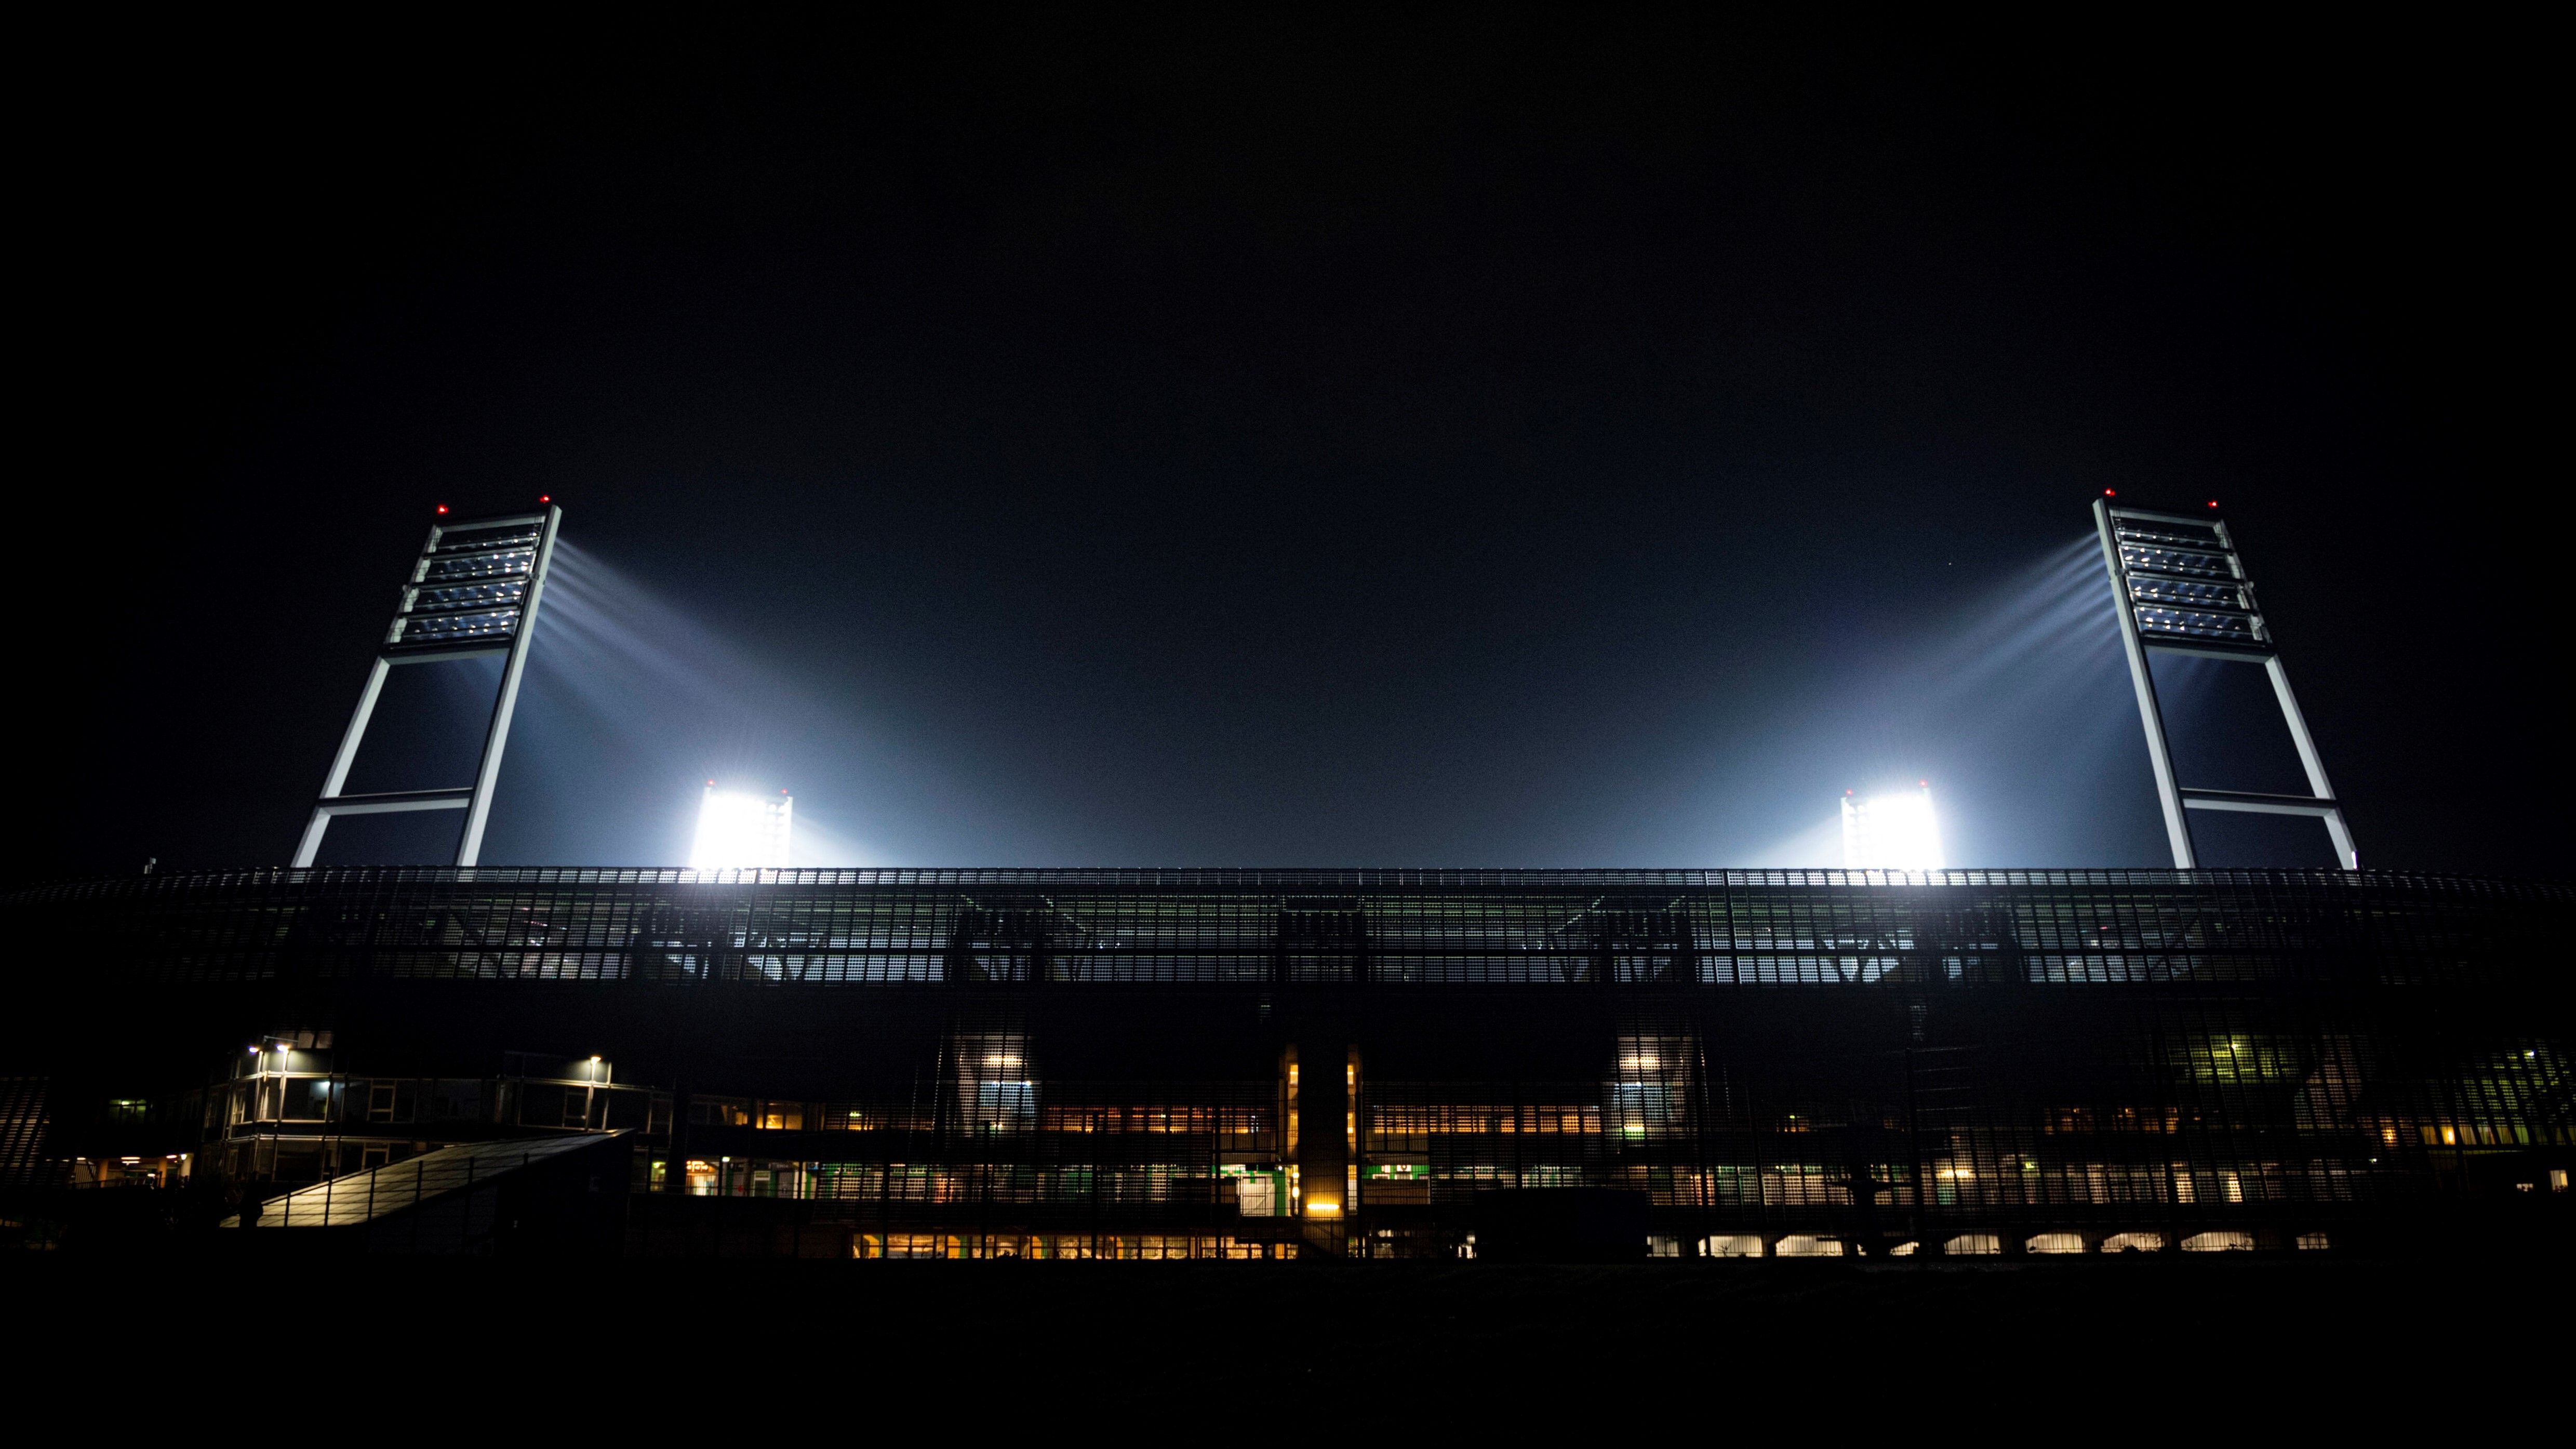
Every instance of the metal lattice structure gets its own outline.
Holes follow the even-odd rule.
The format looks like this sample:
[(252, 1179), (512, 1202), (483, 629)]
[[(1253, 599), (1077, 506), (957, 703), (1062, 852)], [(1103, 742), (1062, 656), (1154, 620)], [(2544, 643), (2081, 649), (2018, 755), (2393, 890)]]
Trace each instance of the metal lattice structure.
[[(399, 593), (396, 608), (376, 651), (356, 706), (293, 859), (299, 868), (313, 864), (332, 818), (347, 815), (461, 809), (467, 812), (454, 859), (458, 866), (476, 865), (561, 517), (561, 509), (550, 504), (538, 513), (434, 523)], [(497, 656), (505, 661), (474, 779), (466, 786), (356, 794), (342, 793), (391, 669), (396, 666)]]
[[(2199, 864), (2186, 812), (2205, 810), (2308, 816), (2323, 820), (2340, 866), (2358, 870), (2357, 854), (2341, 805), (2334, 794), (2232, 535), (2213, 505), (2203, 517), (2117, 505), (2108, 496), (2095, 500), (2094, 510), (2175, 866), (2187, 870)], [(2196, 655), (2264, 668), (2310, 787), (2308, 796), (2198, 788), (2179, 783), (2149, 661), (2150, 652)]]
[[(213, 1150), (208, 1063), (229, 1061), (227, 1134), (440, 1141), (632, 1125), (638, 1146), (630, 1250), (685, 1253), (743, 1240), (855, 1256), (1407, 1256), (1492, 1250), (1505, 1204), (1575, 1190), (1635, 1204), (1638, 1250), (1671, 1256), (1953, 1254), (2330, 1245), (2467, 1249), (2570, 1222), (2576, 1091), (2563, 937), (2576, 889), (2377, 872), (1948, 871), (1925, 878), (1822, 871), (752, 871), (337, 869), (156, 877), (20, 891), (4, 907), (31, 960), (80, 963), (43, 980), (22, 1021), (116, 1020), (112, 1043), (65, 1054), (49, 1029), (11, 1034), (0, 1070), (52, 1083), (55, 1159), (82, 1150), (80, 1101), (162, 1100), (166, 1152)], [(501, 1111), (420, 1105), (535, 1041), (614, 1058), (633, 1118), (557, 1082)], [(250, 1091), (241, 1043), (295, 1033)], [(236, 1122), (271, 1101), (318, 1103), (300, 1121)], [(283, 1174), (235, 1186), (252, 1195), (301, 1185)]]

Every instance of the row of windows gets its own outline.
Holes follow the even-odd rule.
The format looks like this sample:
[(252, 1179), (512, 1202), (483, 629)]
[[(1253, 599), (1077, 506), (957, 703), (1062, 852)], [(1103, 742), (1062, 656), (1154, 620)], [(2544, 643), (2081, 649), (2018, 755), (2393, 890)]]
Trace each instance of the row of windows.
[(670, 1097), (634, 1086), (472, 1078), (366, 1078), (278, 1073), (244, 1077), (209, 1088), (198, 1095), (195, 1112), (207, 1136), (254, 1124), (379, 1125), (432, 1125), (491, 1124), (553, 1129), (668, 1131)]
[[(1865, 1130), (1990, 1143), (2102, 1137), (2206, 1138), (2234, 1131), (2292, 1130), (2343, 1143), (2375, 1140), (2386, 1146), (2539, 1146), (2576, 1144), (2576, 1127), (2538, 1119), (2512, 1104), (2524, 1091), (2453, 1087), (2453, 1095), (2484, 1099), (2487, 1109), (2416, 1114), (2335, 1110), (2310, 1080), (2294, 1097), (2275, 1098), (2271, 1109), (2221, 1093), (2192, 1107), (2047, 1106), (2027, 1116), (1990, 1109), (1925, 1108), (1912, 1119), (1886, 1112), (1697, 1106), (1676, 1080), (1600, 1083), (1601, 1102), (1534, 1095), (1528, 1083), (1496, 1100), (1475, 1101), (1473, 1083), (1373, 1082), (1353, 1125), (1373, 1150), (1400, 1153), (1489, 1137), (1724, 1140)], [(1205, 1099), (1100, 1102), (1096, 1084), (1075, 1084), (1071, 1100), (1054, 1101), (1052, 1083), (961, 1083), (955, 1114), (897, 1104), (693, 1097), (687, 1114), (691, 1125), (782, 1131), (931, 1134), (944, 1129), (1270, 1141), (1284, 1121), (1260, 1082), (1207, 1084)], [(486, 1084), (438, 1080), (419, 1083), (423, 1111), (396, 1110), (391, 1084), (366, 1085), (369, 1121), (495, 1120), (576, 1127), (602, 1115), (609, 1088), (559, 1107), (535, 1088), (514, 1115), (493, 1119), (483, 1106)], [(209, 1098), (207, 1125), (254, 1120), (360, 1121), (337, 1086), (319, 1079), (296, 1079), (252, 1095), (246, 1082)], [(655, 1133), (668, 1121), (668, 1097), (621, 1087), (636, 1099), (610, 1126), (629, 1126), (649, 1095)]]
[[(849, 1234), (850, 1256), (862, 1259), (1233, 1261), (1283, 1261), (1299, 1255), (1295, 1244), (1208, 1234), (1057, 1234), (934, 1232), (861, 1232)], [(1834, 1235), (1724, 1233), (1692, 1238), (1650, 1234), (1646, 1244), (1652, 1258), (1759, 1259), (1841, 1258), (1862, 1245)], [(2033, 1255), (2156, 1253), (2173, 1244), (2188, 1253), (2253, 1251), (2261, 1245), (2254, 1234), (2239, 1230), (2208, 1230), (2176, 1237), (2160, 1230), (2134, 1230), (2107, 1234), (2039, 1233), (2018, 1240), (2023, 1252)], [(1956, 1257), (1994, 1257), (2004, 1252), (2004, 1237), (1991, 1233), (1967, 1233), (1933, 1241), (1940, 1255)], [(1397, 1234), (1388, 1232), (1350, 1242), (1345, 1249), (1354, 1256), (1385, 1256)], [(2294, 1234), (2291, 1241), (2298, 1251), (2329, 1251), (2331, 1236), (2320, 1231)], [(1873, 1245), (1888, 1256), (1911, 1257), (1926, 1252), (1923, 1242), (1907, 1240)], [(1438, 1244), (1431, 1250), (1467, 1258), (1477, 1255), (1473, 1234), (1459, 1245)]]
[(865, 1259), (1056, 1259), (1163, 1261), (1282, 1261), (1297, 1255), (1292, 1244), (1240, 1240), (1218, 1235), (1133, 1234), (860, 1233), (853, 1236), (852, 1256)]
[[(1460, 1150), (1458, 1139), (1510, 1136), (1672, 1140), (1703, 1137), (1715, 1143), (1750, 1134), (1791, 1136), (1843, 1130), (1851, 1124), (1784, 1115), (1758, 1124), (1714, 1124), (1701, 1132), (1684, 1111), (1592, 1106), (1375, 1106), (1359, 1110), (1359, 1132), (1372, 1152), (1397, 1154)], [(1004, 1113), (990, 1110), (957, 1124), (976, 1136), (993, 1127), (1049, 1134), (1175, 1136), (1266, 1147), (1274, 1143), (1274, 1113), (1219, 1107), (1139, 1106), (1135, 1107), (1047, 1109), (1005, 1123), (984, 1120)], [(832, 1105), (827, 1112), (808, 1111), (805, 1105), (767, 1103), (762, 1110), (703, 1106), (691, 1113), (697, 1125), (734, 1125), (770, 1130), (819, 1130), (864, 1133), (935, 1133), (943, 1126), (933, 1115)], [(2386, 1145), (2498, 1147), (2576, 1145), (2576, 1128), (2519, 1121), (2388, 1121), (2359, 1130)], [(2037, 1128), (2039, 1136), (2178, 1135), (2185, 1125), (2182, 1113), (2056, 1109)], [(509, 1120), (520, 1125), (664, 1130), (668, 1112), (657, 1107), (647, 1129), (642, 1100), (610, 1122), (604, 1103), (586, 1102), (551, 1111), (534, 1108)], [(340, 1115), (219, 1116), (219, 1103), (208, 1108), (208, 1128), (248, 1122), (338, 1122)], [(381, 1123), (491, 1120), (474, 1112), (408, 1116), (371, 1112), (364, 1120)], [(2262, 1123), (2192, 1122), (2197, 1134), (2261, 1129)], [(1958, 1137), (2010, 1135), (2008, 1129), (1925, 1128)], [(1868, 1126), (1890, 1133), (1906, 1130), (1893, 1119)], [(2336, 1141), (2359, 1140), (2338, 1132)]]
[[(2346, 1204), (2359, 1198), (2368, 1171), (2340, 1162), (2250, 1162), (2220, 1169), (2189, 1164), (2074, 1163), (2042, 1167), (2032, 1162), (1943, 1159), (1926, 1163), (1919, 1178), (1905, 1163), (1871, 1163), (1865, 1181), (1850, 1167), (1816, 1163), (1675, 1168), (1586, 1168), (1578, 1164), (1432, 1165), (1393, 1178), (1378, 1164), (1359, 1175), (1362, 1207), (1459, 1202), (1488, 1190), (1602, 1187), (1641, 1191), (1660, 1209), (1815, 1208), (1846, 1210), (1868, 1201), (1883, 1209), (2192, 1207), (2290, 1203)], [(864, 1163), (694, 1157), (684, 1163), (682, 1190), (692, 1195), (867, 1203), (1101, 1206), (1163, 1204), (1239, 1208), (1244, 1216), (1270, 1216), (1282, 1210), (1268, 1171), (1212, 1171), (1188, 1164), (1095, 1165)]]

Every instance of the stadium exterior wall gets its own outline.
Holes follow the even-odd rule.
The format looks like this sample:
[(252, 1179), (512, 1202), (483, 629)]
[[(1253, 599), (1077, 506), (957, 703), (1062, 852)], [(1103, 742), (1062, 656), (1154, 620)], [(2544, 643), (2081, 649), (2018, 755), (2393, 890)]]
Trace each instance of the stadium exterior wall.
[(2205, 1249), (2453, 1252), (2562, 1241), (2575, 1216), (2576, 1100), (2569, 1074), (2568, 887), (2373, 872), (1976, 871), (1912, 878), (1826, 872), (1012, 870), (739, 872), (381, 868), (218, 872), (32, 887), (0, 899), (20, 957), (0, 1046), (0, 1182), (18, 1222), (81, 1220), (85, 1202), (169, 1203), (168, 1221), (232, 1214), (293, 1188), (489, 1137), (623, 1131), (633, 1143), (628, 1245), (641, 1252), (772, 1251), (868, 1256), (1381, 1257), (1579, 1250), (1664, 1256), (1916, 1256)]

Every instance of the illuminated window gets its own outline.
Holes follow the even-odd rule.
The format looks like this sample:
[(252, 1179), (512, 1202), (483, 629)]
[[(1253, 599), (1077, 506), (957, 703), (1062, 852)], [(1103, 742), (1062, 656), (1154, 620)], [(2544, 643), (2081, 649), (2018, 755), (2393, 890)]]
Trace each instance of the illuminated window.
[(734, 1126), (748, 1126), (752, 1120), (752, 1105), (748, 1100), (701, 1096), (691, 1098), (688, 1121), (693, 1125)]
[(1269, 1217), (1279, 1215), (1281, 1179), (1278, 1174), (1263, 1173), (1248, 1175), (1234, 1179), (1240, 1215), (1247, 1217)]
[(334, 1084), (327, 1079), (296, 1079), (288, 1082), (285, 1087), (283, 1117), (291, 1121), (330, 1121)]
[(854, 1256), (897, 1259), (934, 1259), (950, 1257), (955, 1240), (935, 1234), (866, 1234), (859, 1237), (854, 1245)]

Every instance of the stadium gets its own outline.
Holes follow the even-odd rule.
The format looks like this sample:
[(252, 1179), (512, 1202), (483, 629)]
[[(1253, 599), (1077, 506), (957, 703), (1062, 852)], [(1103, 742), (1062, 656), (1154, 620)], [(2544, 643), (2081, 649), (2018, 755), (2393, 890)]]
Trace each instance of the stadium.
[[(477, 860), (562, 510), (434, 524), (413, 566), (291, 866), (28, 885), (0, 899), (22, 972), (0, 1052), (0, 1175), (13, 1232), (35, 1247), (186, 1239), (251, 1250), (904, 1258), (1672, 1260), (1974, 1258), (2197, 1252), (2436, 1254), (2555, 1239), (2576, 1202), (2568, 988), (2555, 933), (2576, 902), (2569, 887), (2363, 870), (2223, 519), (2114, 504), (2093, 507), (2175, 860), (2174, 870), (1949, 870), (1902, 856), (1859, 870), (796, 870), (783, 865), (793, 802), (709, 794), (694, 869), (490, 868)], [(2304, 796), (2195, 789), (2176, 779), (2145, 654), (2153, 648), (2263, 667), (2313, 788)], [(483, 656), (505, 661), (473, 784), (348, 794), (349, 771), (392, 669)], [(2343, 870), (2200, 869), (2188, 816), (2198, 809), (2320, 818)], [(319, 843), (340, 816), (462, 810), (452, 867), (315, 866)], [(1846, 804), (1851, 849), (1887, 849), (1928, 800)]]

